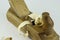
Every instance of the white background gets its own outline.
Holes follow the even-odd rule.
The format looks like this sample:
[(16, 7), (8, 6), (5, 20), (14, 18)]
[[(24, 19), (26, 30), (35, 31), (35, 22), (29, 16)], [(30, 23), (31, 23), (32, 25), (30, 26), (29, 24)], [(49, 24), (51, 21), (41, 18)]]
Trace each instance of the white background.
[[(40, 15), (41, 15), (41, 13), (46, 11), (50, 13), (51, 16), (54, 21), (55, 25), (54, 26), (55, 31), (60, 35), (60, 0), (25, 0), (26, 3), (30, 11), (31, 11)], [(28, 40), (28, 38), (25, 38), (21, 35), (19, 33), (16, 27), (11, 24), (7, 19), (6, 16), (7, 10), (8, 10), (10, 6), (8, 0), (0, 0), (0, 40), (2, 40), (2, 38), (10, 36), (11, 37), (13, 37), (13, 40)]]

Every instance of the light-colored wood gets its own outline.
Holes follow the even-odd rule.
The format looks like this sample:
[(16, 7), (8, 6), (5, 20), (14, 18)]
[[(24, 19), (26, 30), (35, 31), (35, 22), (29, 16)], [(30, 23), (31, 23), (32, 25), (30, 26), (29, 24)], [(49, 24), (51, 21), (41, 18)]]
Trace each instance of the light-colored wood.
[[(19, 24), (22, 23), (23, 21), (14, 14), (14, 12), (11, 11), (11, 8), (9, 9), (7, 13), (7, 19), (18, 28)], [(36, 40), (38, 39), (41, 40), (39, 35), (38, 35), (38, 31), (35, 31), (35, 29), (32, 26), (29, 26), (30, 27), (26, 26), (26, 28), (24, 27), (24, 28), (22, 28), (22, 32), (25, 32), (26, 31), (26, 29), (29, 30), (29, 32), (32, 32), (28, 34), (31, 34), (32, 33), (32, 35), (31, 36), (29, 35), (32, 38), (33, 37), (36, 38)], [(29, 28), (32, 28), (32, 30), (30, 29)], [(35, 31), (34, 33), (33, 31)], [(36, 34), (34, 34), (36, 32)], [(35, 37), (34, 35), (36, 35)], [(37, 35), (37, 38), (36, 38)], [(32, 30), (34, 30), (32, 31)], [(28, 28), (27, 28), (28, 27)], [(31, 30), (31, 31), (30, 30)], [(34, 34), (34, 35), (33, 34)]]
[(24, 0), (9, 0), (9, 2), (13, 10), (16, 12), (17, 16), (19, 16), (21, 18), (26, 16), (30, 14), (30, 12), (25, 3)]
[[(31, 26), (31, 25), (26, 26), (26, 27), (22, 28), (23, 31), (22, 32), (25, 32), (26, 31), (26, 29), (29, 31), (29, 36), (32, 38), (32, 40), (41, 40), (42, 39), (42, 40), (59, 40), (59, 37), (57, 34), (53, 29), (52, 27), (48, 29), (47, 29), (47, 31), (45, 31), (45, 35), (47, 34), (50, 34), (48, 36), (44, 36), (44, 34), (40, 34), (40, 33), (43, 33), (44, 32), (43, 29), (36, 25), (36, 26)], [(10, 8), (9, 11), (7, 12), (7, 17), (8, 19), (11, 23), (14, 24), (16, 27), (18, 27), (18, 25), (24, 21), (19, 18), (14, 13)], [(50, 35), (52, 35), (50, 36)], [(40, 37), (42, 37), (40, 38)], [(45, 22), (46, 22), (46, 21)], [(46, 23), (45, 23), (46, 24)], [(48, 25), (47, 25), (48, 26)], [(45, 30), (45, 29), (44, 29)], [(39, 34), (40, 34), (40, 35)], [(44, 39), (43, 39), (44, 38)]]
[(23, 22), (23, 21), (14, 14), (15, 12), (10, 9), (12, 8), (10, 8), (7, 13), (7, 19), (13, 24), (14, 24), (17, 28), (19, 24)]
[(4, 40), (12, 40), (12, 38), (7, 38)]
[(21, 30), (24, 34), (27, 30), (29, 34), (29, 37), (33, 40), (59, 40), (59, 36), (57, 34), (54, 30), (53, 28), (54, 24), (54, 23), (49, 14), (49, 13), (46, 12), (42, 13), (42, 17), (43, 25), (42, 26), (38, 26), (41, 24), (33, 25), (32, 26), (31, 18), (27, 16), (31, 13), (30, 12), (25, 3), (24, 0), (9, 0), (9, 2), (11, 6), (8, 11), (7, 14), (7, 19), (14, 25), (18, 28), (19, 25), (24, 21), (28, 20), (31, 24), (27, 25), (25, 25), (25, 26), (21, 28)]

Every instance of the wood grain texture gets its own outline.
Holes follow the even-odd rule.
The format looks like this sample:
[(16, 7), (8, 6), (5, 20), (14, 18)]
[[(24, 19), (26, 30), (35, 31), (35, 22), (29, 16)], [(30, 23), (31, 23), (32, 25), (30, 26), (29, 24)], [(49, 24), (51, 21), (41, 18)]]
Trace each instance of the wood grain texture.
[(9, 2), (13, 10), (16, 12), (17, 16), (21, 17), (21, 18), (26, 16), (30, 14), (30, 12), (25, 3), (24, 0), (9, 0)]
[(27, 25), (25, 25), (25, 26), (21, 28), (21, 30), (24, 34), (27, 30), (29, 34), (29, 37), (33, 40), (59, 40), (59, 36), (57, 34), (54, 30), (53, 28), (54, 24), (54, 23), (50, 16), (47, 12), (42, 13), (42, 17), (43, 25), (42, 26), (36, 25), (32, 25), (31, 18), (27, 16), (31, 13), (30, 12), (25, 3), (24, 0), (9, 0), (9, 2), (11, 6), (8, 11), (6, 17), (7, 15), (7, 18), (12, 24), (18, 28), (19, 25), (24, 21), (28, 20), (31, 24)]
[(7, 19), (13, 24), (14, 24), (17, 28), (19, 24), (23, 22), (23, 21), (14, 14), (15, 13), (12, 9), (11, 11), (11, 8), (10, 8), (7, 13)]
[[(22, 32), (26, 32), (27, 29), (29, 32), (29, 37), (33, 38), (31, 39), (34, 40), (38, 40), (36, 39), (40, 40), (59, 40), (59, 37), (52, 27), (46, 30), (44, 34), (43, 31), (44, 33), (43, 29), (36, 25), (35, 26), (31, 25), (27, 25), (27, 26), (22, 28)], [(9, 21), (17, 27), (19, 26), (19, 24), (23, 22), (23, 20), (19, 18), (13, 13), (16, 13), (12, 10), (10, 9), (12, 8), (10, 8), (7, 13), (7, 17)], [(45, 20), (45, 22), (46, 22), (46, 21)], [(44, 30), (45, 30), (45, 29), (44, 28)], [(41, 33), (42, 33), (42, 34), (41, 35)], [(48, 35), (47, 36), (47, 34), (48, 34)], [(45, 39), (43, 39), (43, 38), (44, 38)]]
[[(15, 15), (14, 12), (12, 12), (11, 8), (10, 8), (7, 13), (7, 19), (14, 25), (18, 28), (19, 24), (23, 22), (23, 20), (22, 20)], [(31, 37), (32, 39), (35, 38), (34, 40), (38, 40), (36, 39), (40, 40), (41, 40), (39, 34), (38, 35), (39, 31), (36, 31), (33, 26), (29, 25), (27, 26), (26, 26), (21, 29), (23, 33), (24, 32), (25, 33), (27, 29), (29, 32), (29, 37)], [(34, 31), (34, 32), (33, 33), (33, 31)], [(36, 34), (35, 35), (35, 33), (36, 33)], [(33, 36), (33, 34), (34, 34), (34, 35)], [(32, 37), (33, 37), (34, 38), (32, 38)], [(38, 38), (36, 38), (36, 37), (37, 37)]]

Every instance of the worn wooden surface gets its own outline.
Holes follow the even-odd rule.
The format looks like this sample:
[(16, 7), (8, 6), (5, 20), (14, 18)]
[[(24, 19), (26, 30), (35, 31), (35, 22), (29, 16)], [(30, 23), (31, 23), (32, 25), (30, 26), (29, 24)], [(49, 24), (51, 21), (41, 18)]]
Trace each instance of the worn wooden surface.
[(12, 10), (10, 9), (12, 8), (10, 8), (7, 13), (7, 17), (9, 21), (17, 27), (18, 27), (19, 24), (23, 22), (20, 18), (16, 16), (14, 11)]
[(25, 17), (25, 16), (30, 14), (29, 10), (26, 5), (24, 1), (25, 0), (9, 0), (9, 2), (12, 8), (16, 13), (17, 16), (23, 18), (21, 17)]
[[(30, 24), (28, 25), (24, 25), (26, 26), (22, 28), (22, 32), (24, 32), (28, 31), (29, 35), (29, 38), (30, 36), (32, 40), (59, 40), (59, 36), (57, 34), (54, 30), (53, 28), (54, 24), (54, 23), (49, 14), (50, 13), (45, 12), (43, 14), (42, 12), (42, 17), (43, 25), (42, 26), (38, 26), (41, 24), (35, 25)], [(30, 21), (32, 19), (27, 16), (31, 13), (30, 12), (25, 3), (24, 4), (24, 0), (9, 0), (9, 2), (11, 6), (8, 11), (7, 14), (7, 19), (14, 25), (18, 28), (18, 27), (22, 22), (27, 20)]]
[[(7, 17), (8, 19), (13, 24), (18, 28), (19, 24), (22, 23), (24, 21), (17, 17), (13, 12), (11, 12), (11, 9), (9, 9), (9, 11), (7, 12)], [(34, 28), (32, 26), (29, 25), (30, 28), (28, 28), (28, 26), (26, 26), (26, 28), (24, 27), (24, 31), (23, 32), (25, 32), (27, 30), (32, 33), (29, 33), (30, 34), (29, 36), (33, 39), (35, 38), (35, 40), (37, 40), (37, 39), (40, 40), (40, 37), (38, 33), (40, 33), (34, 29), (35, 27)], [(36, 32), (33, 32), (33, 31), (36, 31)], [(33, 33), (36, 33), (36, 34)], [(32, 30), (30, 31), (30, 30)], [(35, 36), (35, 35), (37, 35)], [(23, 29), (23, 28), (22, 29)], [(32, 28), (32, 29), (31, 29)], [(33, 34), (34, 34), (34, 35)], [(34, 37), (33, 37), (34, 36)], [(33, 37), (33, 38), (32, 37)], [(37, 37), (37, 38), (36, 38)]]
[[(57, 34), (54, 30), (52, 26), (54, 25), (50, 26), (50, 27), (46, 27), (49, 26), (49, 25), (48, 25), (45, 23), (44, 25), (47, 25), (47, 26), (45, 26), (45, 28), (44, 27), (41, 28), (41, 27), (37, 26), (36, 24), (35, 26), (31, 26), (31, 25), (26, 26), (26, 28), (24, 29), (24, 31), (27, 31), (25, 29), (27, 29), (29, 31), (29, 35), (32, 38), (32, 40), (37, 40), (37, 38), (40, 40), (42, 39), (42, 40), (59, 40), (59, 37)], [(18, 27), (20, 23), (22, 23), (24, 21), (15, 15), (14, 12), (13, 13), (11, 9), (9, 9), (9, 11), (7, 12), (7, 17), (8, 19), (11, 23), (14, 24), (15, 26)], [(45, 34), (43, 33), (45, 29), (46, 30), (45, 32)], [(53, 24), (53, 22), (50, 25)], [(44, 29), (42, 30), (42, 28)], [(46, 36), (46, 35), (48, 35)], [(39, 36), (37, 37), (37, 36)], [(45, 21), (46, 22), (46, 21)], [(47, 29), (47, 30), (46, 30)], [(40, 34), (41, 33), (41, 34)], [(43, 36), (42, 35), (43, 35)], [(41, 37), (41, 38), (40, 37)], [(40, 38), (40, 39), (39, 38)], [(44, 38), (44, 39), (43, 39)], [(52, 38), (52, 39), (51, 39)]]

